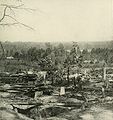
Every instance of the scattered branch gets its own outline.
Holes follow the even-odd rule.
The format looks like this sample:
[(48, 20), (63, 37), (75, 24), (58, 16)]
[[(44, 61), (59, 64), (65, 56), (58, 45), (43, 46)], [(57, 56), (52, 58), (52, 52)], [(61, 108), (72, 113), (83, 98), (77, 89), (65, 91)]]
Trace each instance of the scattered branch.
[(1, 6), (3, 6), (7, 7), (11, 9), (21, 9), (25, 10), (29, 11), (27, 10), (34, 11), (36, 10), (34, 9), (24, 7), (23, 8), (24, 4), (21, 4), (17, 6), (4, 4), (1, 4)]
[(0, 26), (8, 26), (17, 25), (19, 23), (14, 22), (16, 23), (6, 23), (0, 24)]
[(1, 19), (0, 20), (1, 23), (4, 19), (6, 15), (7, 6), (6, 6), (3, 11), (3, 15)]
[[(35, 30), (33, 28), (25, 24), (20, 22), (14, 17), (15, 15), (14, 9), (21, 9), (29, 11), (30, 9), (30, 11), (34, 11), (36, 9), (25, 8), (21, 6), (24, 6), (24, 4), (22, 4), (17, 6), (11, 5), (3, 4), (0, 6), (4, 6), (3, 15), (1, 19), (0, 20), (1, 25), (0, 23), (0, 25), (3, 26), (9, 26), (19, 24), (23, 26), (32, 30)], [(8, 18), (13, 19), (11, 20), (15, 22), (11, 23), (2, 23), (7, 16)], [(8, 15), (7, 12), (8, 8), (13, 14), (13, 17), (12, 15)]]

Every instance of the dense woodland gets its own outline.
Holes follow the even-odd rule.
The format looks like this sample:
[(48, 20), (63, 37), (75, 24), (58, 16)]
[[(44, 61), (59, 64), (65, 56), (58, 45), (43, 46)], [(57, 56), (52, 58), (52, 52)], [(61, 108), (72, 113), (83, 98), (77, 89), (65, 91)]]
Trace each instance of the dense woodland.
[[(56, 65), (64, 62), (67, 57), (68, 56), (72, 57), (73, 56), (72, 52), (74, 48), (72, 48), (76, 46), (76, 45), (74, 46), (73, 43), (53, 43), (55, 44), (51, 43), (47, 42), (49, 43), (40, 43), (42, 44), (34, 43), (3, 43), (3, 45), (5, 49), (5, 55), (6, 57), (10, 56), (14, 56), (13, 57), (21, 60), (36, 61), (40, 64), (45, 59), (51, 58), (52, 62)], [(79, 47), (77, 51), (78, 56), (82, 56), (82, 60), (84, 61), (87, 60), (91, 60), (92, 64), (95, 59), (97, 61), (95, 62), (103, 61), (103, 60), (107, 63), (113, 63), (113, 45), (111, 44), (109, 44), (113, 42), (108, 42), (110, 43), (108, 44), (103, 44), (103, 42), (101, 46), (100, 46), (96, 43), (94, 44), (96, 47), (91, 46), (91, 44), (85, 44), (84, 42), (84, 46), (81, 44), (77, 43), (78, 47)]]

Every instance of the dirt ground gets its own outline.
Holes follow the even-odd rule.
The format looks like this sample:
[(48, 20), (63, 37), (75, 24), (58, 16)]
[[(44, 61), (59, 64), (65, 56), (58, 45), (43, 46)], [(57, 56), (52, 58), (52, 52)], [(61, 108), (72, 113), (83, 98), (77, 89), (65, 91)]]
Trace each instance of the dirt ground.
[[(70, 110), (70, 111), (65, 113), (65, 112), (61, 114), (54, 117), (44, 118), (38, 118), (35, 120), (47, 120), (45, 119), (52, 120), (113, 120), (113, 103), (102, 103), (104, 104), (93, 105), (89, 108), (84, 111), (79, 110), (81, 109), (76, 109)], [(10, 101), (9, 103), (10, 99), (9, 101), (8, 98), (0, 98), (0, 120), (34, 120), (25, 116), (15, 112), (16, 111), (13, 111), (10, 105)]]

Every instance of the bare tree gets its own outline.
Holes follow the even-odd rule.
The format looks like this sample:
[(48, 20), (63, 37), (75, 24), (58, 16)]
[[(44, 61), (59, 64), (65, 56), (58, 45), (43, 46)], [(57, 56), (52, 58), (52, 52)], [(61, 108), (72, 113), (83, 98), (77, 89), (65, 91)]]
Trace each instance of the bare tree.
[[(35, 29), (29, 26), (30, 25), (24, 24), (24, 23), (19, 21), (19, 20), (15, 17), (19, 15), (17, 15), (17, 10), (21, 10), (28, 11), (28, 12), (35, 11), (35, 9), (27, 8), (25, 7), (22, 1), (23, 0), (14, 0), (16, 4), (14, 4), (9, 0), (8, 0), (6, 1), (1, 4), (0, 5), (1, 14), (0, 19), (0, 26), (4, 27), (5, 26), (12, 26), (19, 25), (23, 26), (28, 29), (33, 30)], [(2, 55), (0, 59), (4, 59), (5, 57), (5, 52), (4, 48), (2, 44), (2, 42), (0, 42), (0, 46), (2, 50)], [(9, 4), (8, 2), (9, 1)]]
[[(21, 1), (20, 3), (20, 0), (18, 0), (16, 1), (20, 4), (18, 5), (11, 5), (4, 3), (6, 4), (1, 4), (0, 7), (2, 7), (2, 15), (0, 19), (0, 26), (8, 26), (17, 25), (21, 25), (29, 29), (34, 30), (33, 28), (28, 25), (25, 24), (19, 21), (16, 17), (16, 12), (14, 11), (19, 10), (21, 10), (19, 9), (24, 10), (30, 12), (31, 11), (35, 11), (35, 9), (28, 8), (24, 7), (24, 3), (23, 5)], [(7, 19), (11, 22), (6, 22), (6, 20)]]

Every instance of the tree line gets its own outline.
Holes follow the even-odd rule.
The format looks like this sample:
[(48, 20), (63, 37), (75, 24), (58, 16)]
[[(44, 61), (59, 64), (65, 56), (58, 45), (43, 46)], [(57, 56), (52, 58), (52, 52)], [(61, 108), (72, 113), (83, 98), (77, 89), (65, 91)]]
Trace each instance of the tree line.
[(93, 50), (92, 48), (90, 52), (86, 49), (85, 48), (82, 52), (83, 58), (85, 60), (89, 60), (94, 61), (96, 58), (97, 62), (104, 60), (107, 64), (109, 64), (113, 63), (113, 48), (93, 48)]

